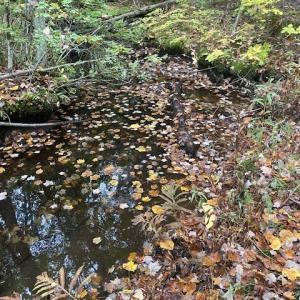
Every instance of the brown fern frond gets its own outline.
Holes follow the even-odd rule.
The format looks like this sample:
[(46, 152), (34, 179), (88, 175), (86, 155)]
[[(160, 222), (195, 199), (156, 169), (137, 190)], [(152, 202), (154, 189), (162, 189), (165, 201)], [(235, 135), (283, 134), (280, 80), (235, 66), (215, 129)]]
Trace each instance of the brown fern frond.
[(60, 285), (64, 290), (65, 286), (65, 271), (63, 267), (62, 266), (60, 270), (59, 271), (59, 275), (60, 279), (59, 281)]
[(93, 276), (96, 276), (96, 273), (92, 273), (89, 275), (85, 278), (84, 278), (78, 287), (76, 291), (76, 297), (78, 297), (78, 296), (82, 291), (82, 290), (85, 285), (90, 283)]
[(69, 285), (68, 291), (69, 291), (70, 294), (74, 288), (75, 287), (79, 277), (82, 272), (84, 265), (80, 266), (82, 267), (79, 267), (71, 281)]
[(42, 298), (55, 294), (58, 288), (59, 290), (59, 286), (51, 277), (50, 278), (46, 272), (43, 272), (41, 275), (37, 276), (37, 281), (33, 290), (34, 291)]

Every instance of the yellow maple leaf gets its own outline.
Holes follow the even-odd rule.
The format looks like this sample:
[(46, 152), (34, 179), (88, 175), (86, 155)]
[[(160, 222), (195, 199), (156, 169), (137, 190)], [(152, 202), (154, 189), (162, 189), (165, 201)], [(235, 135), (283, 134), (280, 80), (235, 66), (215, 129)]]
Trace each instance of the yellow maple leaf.
[(300, 279), (300, 273), (297, 269), (291, 268), (283, 268), (282, 271), (282, 275), (292, 281), (294, 281), (298, 279), (299, 277)]
[(132, 261), (128, 261), (130, 262), (125, 263), (122, 265), (123, 269), (127, 270), (128, 271), (133, 272), (137, 269), (137, 265)]
[(119, 182), (117, 181), (119, 180), (114, 180), (114, 179), (110, 181), (109, 184), (113, 186), (117, 186)]
[(163, 214), (165, 212), (164, 208), (158, 205), (154, 205), (153, 207), (152, 205), (152, 210), (154, 214)]
[(159, 246), (160, 244), (160, 248), (167, 250), (173, 250), (174, 248), (174, 242), (171, 240), (162, 240), (161, 242), (160, 240)]

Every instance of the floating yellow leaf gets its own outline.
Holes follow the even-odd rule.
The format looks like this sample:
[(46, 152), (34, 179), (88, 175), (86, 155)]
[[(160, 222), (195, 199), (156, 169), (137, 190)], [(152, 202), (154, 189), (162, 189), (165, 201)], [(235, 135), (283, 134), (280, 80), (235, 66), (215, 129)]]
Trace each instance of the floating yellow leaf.
[(173, 250), (174, 248), (174, 242), (171, 240), (162, 240), (161, 242), (160, 240), (159, 246), (160, 244), (160, 248), (167, 250)]
[(5, 171), (6, 170), (2, 167), (0, 167), (0, 174), (4, 173)]
[(42, 169), (38, 169), (36, 172), (37, 175), (39, 175), (43, 173), (43, 170)]
[(119, 182), (117, 181), (119, 180), (114, 180), (114, 179), (110, 181), (109, 184), (113, 186), (117, 186)]
[(149, 170), (149, 175), (148, 180), (152, 181), (157, 179), (158, 178), (158, 174), (151, 170), (150, 172)]
[(146, 152), (146, 148), (144, 146), (140, 146), (135, 149), (139, 152)]
[(141, 205), (138, 205), (134, 208), (137, 210), (141, 211), (145, 208)]
[(288, 269), (290, 268), (283, 268), (282, 273), (282, 275), (292, 281), (294, 281), (298, 279), (299, 277), (300, 279), (300, 272), (296, 269), (292, 268)]
[(144, 202), (148, 202), (151, 201), (151, 198), (147, 196), (144, 197), (143, 196), (141, 200)]
[(92, 241), (94, 245), (95, 243), (96, 245), (100, 243), (102, 240), (102, 238), (100, 237), (95, 237), (95, 239), (94, 237)]
[(85, 160), (83, 159), (78, 159), (77, 162), (77, 164), (84, 164), (85, 162)]
[(162, 207), (158, 205), (154, 205), (153, 207), (152, 205), (152, 209), (153, 213), (158, 214), (163, 214), (165, 211), (163, 207), (162, 209)]
[(128, 271), (133, 272), (137, 269), (137, 265), (132, 261), (128, 261), (130, 262), (125, 263), (122, 265), (123, 269), (127, 270)]
[(137, 129), (141, 126), (140, 125), (136, 123), (137, 124), (133, 124), (128, 128), (133, 129)]

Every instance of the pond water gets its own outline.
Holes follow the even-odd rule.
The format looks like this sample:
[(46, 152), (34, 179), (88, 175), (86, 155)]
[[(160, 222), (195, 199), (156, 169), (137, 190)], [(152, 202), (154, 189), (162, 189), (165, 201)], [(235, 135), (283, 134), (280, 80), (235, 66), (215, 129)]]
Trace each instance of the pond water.
[[(132, 225), (131, 220), (138, 212), (160, 201), (158, 196), (161, 185), (175, 178), (184, 178), (184, 173), (174, 171), (168, 147), (176, 140), (170, 108), (167, 104), (167, 93), (163, 88), (163, 84), (155, 84), (149, 91), (143, 85), (133, 90), (127, 87), (115, 91), (104, 87), (92, 88), (61, 115), (88, 119), (82, 124), (72, 125), (57, 129), (12, 132), (13, 142), (8, 142), (1, 147), (1, 164), (5, 171), (1, 174), (0, 191), (0, 257), (0, 295), (7, 295), (15, 291), (29, 295), (35, 281), (35, 277), (45, 271), (54, 276), (63, 265), (68, 275), (72, 275), (84, 263), (86, 273), (96, 272), (105, 278), (110, 267), (119, 260), (124, 260), (130, 252), (141, 248), (145, 239), (138, 227)], [(230, 106), (224, 99), (224, 95), (204, 89), (193, 91), (190, 88), (187, 92), (187, 104), (197, 105), (198, 100), (204, 105), (198, 112), (193, 108), (195, 116), (213, 114), (216, 120), (211, 117), (203, 117), (193, 129), (193, 134), (199, 138), (201, 134), (206, 144), (201, 143), (199, 153), (200, 159), (210, 156), (212, 163), (224, 159), (228, 151), (228, 131), (234, 130), (233, 121), (227, 116), (234, 112), (227, 109), (227, 115), (222, 108)], [(234, 96), (235, 111), (240, 111), (242, 103)], [(100, 244), (92, 241), (96, 238), (100, 238)], [(215, 146), (209, 145), (215, 138)]]

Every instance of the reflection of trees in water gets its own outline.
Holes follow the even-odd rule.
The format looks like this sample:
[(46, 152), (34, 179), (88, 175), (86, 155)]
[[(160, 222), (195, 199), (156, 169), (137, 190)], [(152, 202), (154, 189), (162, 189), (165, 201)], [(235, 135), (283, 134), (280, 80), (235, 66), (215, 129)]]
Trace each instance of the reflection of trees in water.
[[(102, 273), (114, 263), (116, 258), (121, 258), (127, 255), (127, 248), (137, 241), (132, 241), (132, 231), (127, 231), (131, 224), (128, 212), (124, 212), (123, 217), (117, 212), (106, 212), (101, 201), (90, 203), (83, 203), (69, 211), (58, 209), (55, 214), (49, 214), (46, 209), (46, 201), (52, 202), (54, 195), (45, 190), (44, 194), (32, 189), (29, 185), (12, 189), (6, 200), (0, 201), (0, 221), (9, 232), (13, 231), (16, 226), (20, 228), (17, 234), (22, 239), (29, 236), (37, 238), (30, 246), (22, 241), (15, 243), (7, 243), (6, 249), (1, 249), (1, 261), (0, 282), (5, 281), (0, 285), (0, 289), (5, 288), (5, 293), (10, 293), (19, 286), (32, 287), (35, 282), (35, 277), (43, 271), (48, 271), (50, 275), (56, 274), (60, 267), (64, 266), (70, 276), (83, 264), (85, 264), (85, 271)], [(92, 239), (100, 235), (104, 239), (100, 246), (93, 245)]]

